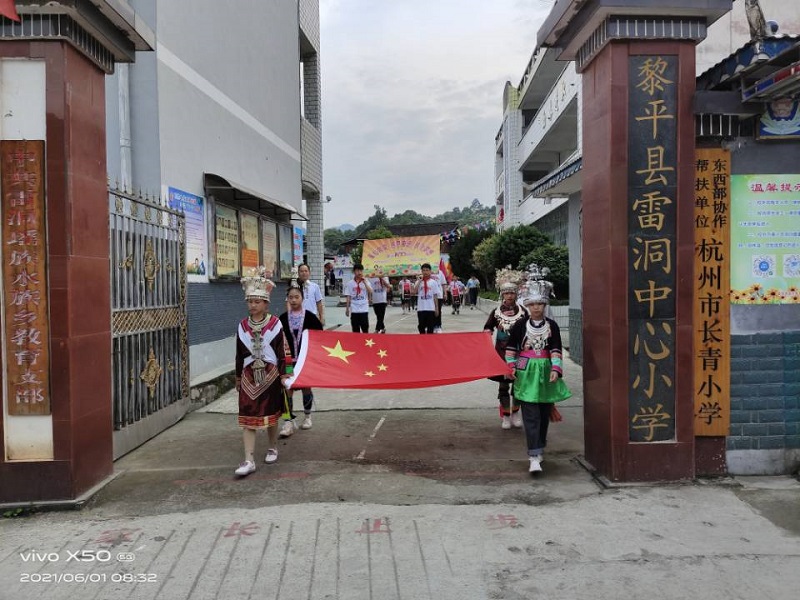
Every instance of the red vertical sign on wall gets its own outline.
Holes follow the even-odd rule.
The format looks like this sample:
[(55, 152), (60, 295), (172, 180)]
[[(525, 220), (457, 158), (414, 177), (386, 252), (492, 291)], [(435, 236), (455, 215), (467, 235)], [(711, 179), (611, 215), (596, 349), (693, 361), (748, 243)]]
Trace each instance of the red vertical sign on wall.
[(9, 415), (50, 415), (49, 356), (49, 325), (46, 259), (47, 255), (44, 182), (44, 141), (27, 141), (5, 140), (0, 143), (0, 173), (2, 185), (2, 259), (4, 316), (3, 329), (3, 354), (6, 365), (5, 389)]

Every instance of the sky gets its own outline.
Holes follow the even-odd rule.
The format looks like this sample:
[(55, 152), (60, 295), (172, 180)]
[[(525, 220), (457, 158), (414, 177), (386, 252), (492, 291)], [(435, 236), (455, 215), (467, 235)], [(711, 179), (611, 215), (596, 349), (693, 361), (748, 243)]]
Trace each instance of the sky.
[(518, 84), (536, 46), (536, 35), (553, 4), (553, 0), (320, 0), (323, 146), (323, 195), (333, 198), (325, 207), (325, 228), (350, 223), (356, 226), (375, 213), (374, 204), (385, 208), (389, 216), (411, 209), (431, 217), (457, 206), (466, 207), (477, 197), (484, 206), (494, 204), (494, 139), (502, 123), (504, 82)]

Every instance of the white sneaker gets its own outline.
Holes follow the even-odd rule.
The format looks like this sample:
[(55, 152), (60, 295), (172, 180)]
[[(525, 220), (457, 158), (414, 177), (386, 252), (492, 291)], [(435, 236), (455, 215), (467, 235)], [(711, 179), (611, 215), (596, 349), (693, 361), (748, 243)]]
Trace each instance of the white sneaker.
[(244, 476), (248, 475), (256, 470), (255, 465), (253, 461), (243, 461), (235, 471), (236, 476)]
[(273, 448), (269, 448), (267, 452), (265, 459), (265, 463), (270, 464), (275, 463), (278, 458), (278, 450)]
[(284, 423), (279, 433), (279, 437), (284, 438), (289, 437), (295, 433), (297, 429), (297, 427), (293, 420), (288, 420), (284, 422)]
[(301, 429), (306, 430), (311, 429), (313, 425), (312, 420), (310, 415), (306, 415), (300, 427)]
[(501, 428), (505, 430), (511, 429), (511, 420), (509, 416), (505, 415), (501, 417)]
[(435, 334), (442, 333), (443, 331), (441, 327), (436, 327), (433, 329), (433, 333)]
[(523, 425), (521, 411), (519, 410), (511, 414), (511, 424), (516, 428), (521, 428)]
[(535, 457), (530, 457), (529, 472), (534, 474), (542, 472), (543, 470), (541, 466), (541, 458), (537, 456)]

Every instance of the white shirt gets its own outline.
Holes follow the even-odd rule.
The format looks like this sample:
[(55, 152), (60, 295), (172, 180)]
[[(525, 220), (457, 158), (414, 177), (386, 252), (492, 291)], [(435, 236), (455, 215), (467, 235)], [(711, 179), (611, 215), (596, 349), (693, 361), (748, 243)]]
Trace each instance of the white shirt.
[(319, 317), (317, 303), (323, 300), (323, 297), (319, 285), (310, 280), (305, 282), (303, 289), (303, 293), (304, 297), (303, 302), (303, 308), (311, 312)]
[(425, 290), (425, 280), (420, 280), (417, 292), (418, 297), (417, 308), (418, 311), (435, 311), (436, 305), (435, 307), (434, 297), (442, 298), (443, 294), (439, 282), (432, 277), (427, 280), (427, 294)]
[(446, 277), (442, 271), (438, 271), (437, 276), (438, 282), (440, 287), (438, 295), (439, 299), (443, 299), (444, 295), (444, 291), (447, 286), (447, 282)]
[(347, 282), (344, 292), (346, 296), (350, 296), (350, 307), (351, 313), (365, 313), (369, 312), (369, 306), (368, 289), (372, 290), (368, 280), (362, 279), (357, 286), (355, 279)]
[(389, 285), (388, 278), (384, 277), (375, 277), (368, 279), (373, 291), (373, 304), (383, 303), (387, 303), (387, 289)]

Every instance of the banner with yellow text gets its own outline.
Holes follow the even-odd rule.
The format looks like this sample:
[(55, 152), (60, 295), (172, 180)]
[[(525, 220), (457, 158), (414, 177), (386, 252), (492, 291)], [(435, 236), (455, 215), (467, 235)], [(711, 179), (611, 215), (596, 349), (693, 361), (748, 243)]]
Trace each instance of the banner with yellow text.
[(406, 275), (421, 274), (420, 266), (424, 263), (430, 263), (434, 272), (438, 272), (440, 257), (440, 235), (406, 237), (397, 237), (364, 241), (363, 245), (362, 262), (364, 266), (366, 275), (375, 275), (380, 274), (391, 277)]

